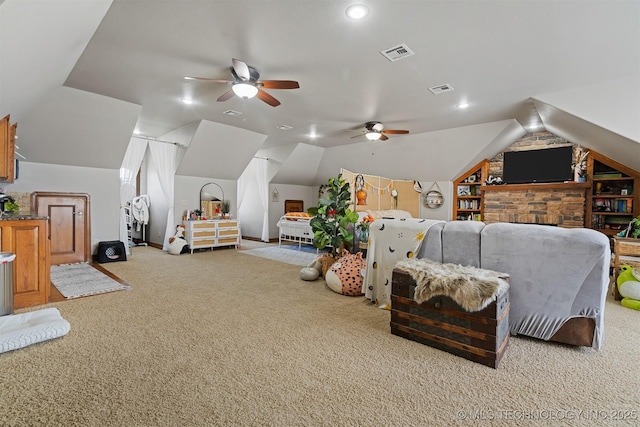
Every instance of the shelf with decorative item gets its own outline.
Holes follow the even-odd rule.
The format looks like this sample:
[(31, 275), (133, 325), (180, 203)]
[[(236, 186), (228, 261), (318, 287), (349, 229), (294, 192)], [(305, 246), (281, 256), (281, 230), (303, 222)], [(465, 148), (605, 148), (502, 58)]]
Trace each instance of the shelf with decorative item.
[(587, 191), (586, 212), (586, 227), (595, 229), (607, 235), (612, 236), (625, 229), (633, 218), (640, 214), (639, 204), (640, 200), (640, 173), (600, 154), (593, 151), (589, 154), (587, 170), (591, 180), (591, 191)]
[(482, 187), (486, 178), (487, 178), (489, 161), (485, 159), (464, 173), (454, 181), (454, 187), (453, 220), (471, 220), (482, 221), (483, 197)]

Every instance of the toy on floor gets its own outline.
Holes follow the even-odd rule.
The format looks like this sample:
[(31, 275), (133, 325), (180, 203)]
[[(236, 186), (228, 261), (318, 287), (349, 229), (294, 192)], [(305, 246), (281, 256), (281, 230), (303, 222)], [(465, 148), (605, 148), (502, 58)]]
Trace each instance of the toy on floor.
[(640, 269), (636, 268), (635, 269), (628, 265), (624, 265), (620, 267), (621, 272), (618, 276), (617, 281), (618, 291), (623, 298), (621, 301), (621, 305), (625, 307), (637, 310), (640, 310)]
[(363, 294), (362, 289), (364, 278), (364, 270), (366, 266), (366, 262), (362, 257), (362, 252), (354, 254), (348, 254), (341, 257), (330, 267), (326, 274), (325, 280), (330, 289), (335, 292), (350, 296), (359, 296)]
[(180, 225), (177, 228), (176, 234), (172, 237), (169, 238), (169, 244), (168, 253), (173, 255), (177, 255), (189, 252), (188, 242), (184, 238), (184, 234), (185, 228)]
[(300, 270), (300, 279), (307, 281), (312, 281), (316, 280), (320, 276), (321, 270), (321, 263), (316, 257), (316, 259)]

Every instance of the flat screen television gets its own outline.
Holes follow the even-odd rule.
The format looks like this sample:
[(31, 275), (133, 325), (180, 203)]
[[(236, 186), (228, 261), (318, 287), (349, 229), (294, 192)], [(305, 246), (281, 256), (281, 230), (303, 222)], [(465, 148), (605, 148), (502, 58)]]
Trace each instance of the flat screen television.
[(572, 163), (573, 157), (573, 146), (564, 146), (562, 147), (523, 151), (510, 151), (504, 153), (503, 172), (503, 181), (507, 184), (530, 183), (543, 183), (573, 181)]

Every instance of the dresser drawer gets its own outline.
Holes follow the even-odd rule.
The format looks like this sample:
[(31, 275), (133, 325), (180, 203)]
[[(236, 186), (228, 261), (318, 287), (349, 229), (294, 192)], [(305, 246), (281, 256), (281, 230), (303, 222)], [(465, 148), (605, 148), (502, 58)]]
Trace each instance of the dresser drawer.
[(236, 221), (225, 221), (227, 222), (222, 222), (218, 223), (218, 228), (237, 228), (238, 226), (238, 222)]
[(216, 233), (215, 234), (215, 230), (205, 230), (201, 231), (194, 231), (193, 234), (193, 238), (194, 238), (215, 237)]
[(237, 236), (238, 234), (238, 230), (236, 229), (221, 229), (220, 231), (219, 229), (218, 235), (219, 237), (228, 236)]

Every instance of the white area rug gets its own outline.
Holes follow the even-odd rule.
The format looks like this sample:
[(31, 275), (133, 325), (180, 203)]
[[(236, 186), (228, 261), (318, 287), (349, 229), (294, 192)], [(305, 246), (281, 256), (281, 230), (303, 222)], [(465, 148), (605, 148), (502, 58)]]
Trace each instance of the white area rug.
[(306, 266), (320, 255), (315, 253), (315, 248), (312, 253), (301, 250), (297, 250), (297, 246), (293, 249), (275, 246), (271, 247), (266, 247), (239, 251), (239, 253), (251, 255), (291, 264), (302, 266)]
[(65, 298), (69, 299), (98, 294), (122, 290), (130, 290), (131, 286), (124, 285), (118, 282), (86, 263), (72, 264), (51, 266), (51, 281), (56, 288), (60, 291)]

